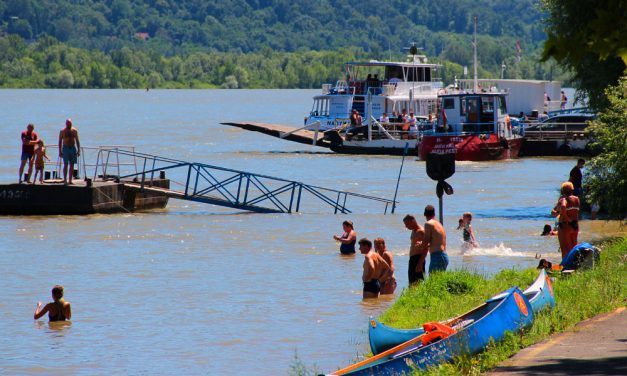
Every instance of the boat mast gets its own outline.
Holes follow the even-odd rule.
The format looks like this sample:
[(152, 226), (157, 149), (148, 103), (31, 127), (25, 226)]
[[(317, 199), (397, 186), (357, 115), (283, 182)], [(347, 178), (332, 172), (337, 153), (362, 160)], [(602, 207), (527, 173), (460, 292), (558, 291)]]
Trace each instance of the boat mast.
[(474, 34), (473, 51), (474, 55), (473, 59), (474, 71), (474, 79), (473, 88), (475, 93), (479, 92), (478, 91), (478, 87), (477, 68), (477, 42), (476, 38), (477, 30), (477, 16), (474, 16)]

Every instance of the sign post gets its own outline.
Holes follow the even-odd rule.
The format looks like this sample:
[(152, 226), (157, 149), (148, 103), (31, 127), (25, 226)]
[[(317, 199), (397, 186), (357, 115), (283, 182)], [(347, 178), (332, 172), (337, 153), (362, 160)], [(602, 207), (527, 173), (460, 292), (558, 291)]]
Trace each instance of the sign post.
[(453, 187), (444, 180), (452, 176), (455, 172), (455, 153), (428, 153), (426, 161), (426, 166), (427, 174), (432, 180), (437, 181), (436, 190), (436, 194), (439, 200), (439, 219), (441, 224), (443, 224), (443, 198), (444, 193), (451, 196), (454, 192)]

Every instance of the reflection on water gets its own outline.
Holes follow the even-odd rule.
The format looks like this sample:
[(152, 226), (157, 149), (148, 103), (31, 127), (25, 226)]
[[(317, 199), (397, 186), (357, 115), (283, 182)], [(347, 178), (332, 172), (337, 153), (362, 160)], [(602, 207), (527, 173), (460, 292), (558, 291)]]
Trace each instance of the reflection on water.
[[(312, 203), (302, 214), (251, 214), (197, 203), (171, 200), (166, 210), (117, 215), (26, 217), (0, 217), (0, 228), (3, 238), (0, 268), (5, 293), (0, 302), (0, 312), (13, 312), (0, 320), (0, 363), (7, 374), (171, 374), (173, 369), (184, 369), (186, 374), (287, 374), (295, 354), (307, 365), (329, 372), (368, 352), (367, 335), (368, 316), (378, 316), (396, 297), (362, 300), (362, 254), (342, 258), (332, 237), (346, 218), (353, 221), (359, 237), (383, 237), (396, 259), (397, 296), (407, 285), (407, 273), (409, 232), (403, 228), (402, 217), (410, 212), (419, 216), (426, 204), (436, 204), (435, 183), (426, 177), (424, 163), (406, 159), (400, 186), (397, 215), (383, 215), (383, 208), (369, 203), (350, 203), (353, 215), (333, 215), (331, 210)], [(87, 145), (133, 144), (142, 152), (256, 172), (364, 194), (392, 198), (400, 165), (400, 158), (336, 155), (322, 150), (220, 125), (220, 121), (260, 121), (298, 124), (317, 90), (154, 91), (78, 91), (2, 90), (0, 94), (6, 126), (0, 128), (0, 137), (12, 143), (0, 146), (0, 177), (5, 183), (16, 179), (17, 134), (30, 121), (44, 140), (55, 140), (64, 119), (71, 115), (81, 134), (81, 142)], [(505, 268), (535, 267), (536, 252), (549, 259), (558, 258), (557, 238), (538, 236), (558, 195), (557, 188), (575, 163), (570, 159), (526, 159), (491, 163), (460, 162), (450, 182), (456, 193), (443, 199), (451, 269), (467, 268), (490, 276)], [(46, 323), (31, 323), (33, 303), (48, 297), (52, 284), (64, 284), (67, 299), (73, 303), (73, 325), (57, 330)], [(466, 255), (461, 255), (462, 233), (455, 230), (459, 216), (466, 211), (474, 213), (473, 228), (481, 247)], [(606, 222), (582, 220), (581, 240), (625, 231)], [(241, 103), (248, 104), (245, 115), (241, 110)]]

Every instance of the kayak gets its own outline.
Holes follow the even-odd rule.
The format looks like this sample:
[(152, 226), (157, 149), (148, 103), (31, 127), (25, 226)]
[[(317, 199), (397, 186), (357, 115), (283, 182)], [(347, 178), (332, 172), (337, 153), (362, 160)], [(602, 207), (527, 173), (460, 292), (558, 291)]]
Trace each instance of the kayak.
[(527, 297), (517, 287), (513, 287), (489, 299), (486, 303), (467, 313), (445, 324), (437, 322), (425, 323), (423, 326), (424, 334), (420, 335), (372, 357), (332, 373), (331, 375), (397, 375), (417, 369), (425, 370), (426, 368), (450, 361), (455, 357), (467, 354), (471, 355), (482, 351), (492, 340), (498, 342), (503, 338), (506, 332), (515, 332), (532, 324), (534, 315), (531, 305)]
[[(399, 329), (388, 326), (371, 317), (369, 321), (369, 327), (368, 331), (371, 350), (375, 355), (425, 333), (423, 327), (412, 329)], [(529, 300), (535, 315), (546, 307), (555, 307), (555, 301), (552, 287), (550, 279), (544, 270), (541, 270), (537, 278), (523, 293)], [(459, 320), (459, 316), (442, 322), (444, 324)], [(482, 307), (477, 307), (476, 310)]]

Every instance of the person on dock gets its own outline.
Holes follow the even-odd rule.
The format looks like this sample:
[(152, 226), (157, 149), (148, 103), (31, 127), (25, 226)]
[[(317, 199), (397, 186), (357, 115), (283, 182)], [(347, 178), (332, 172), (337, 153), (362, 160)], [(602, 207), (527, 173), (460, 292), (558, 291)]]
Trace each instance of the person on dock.
[(349, 220), (345, 220), (342, 224), (343, 230), (344, 231), (341, 236), (335, 235), (332, 237), (338, 242), (340, 242), (340, 253), (343, 255), (350, 255), (355, 254), (355, 249), (356, 239), (357, 235), (354, 229), (353, 222)]
[(472, 213), (468, 212), (465, 212), (462, 217), (462, 221), (463, 241), (462, 249), (470, 249), (474, 248), (478, 246), (473, 229), (471, 224), (472, 218)]
[(426, 251), (423, 251), (421, 246), (425, 235), (424, 229), (418, 224), (415, 217), (411, 215), (406, 215), (403, 220), (405, 227), (409, 230), (411, 230), (410, 241), (408, 272), (408, 279), (410, 285), (424, 279)]
[(421, 247), (424, 254), (428, 251), (430, 255), (429, 273), (442, 271), (446, 271), (449, 261), (446, 251), (446, 233), (441, 223), (435, 219), (435, 209), (432, 205), (428, 205), (425, 207), (424, 214), (426, 220), (424, 228), (424, 240)]
[(560, 105), (560, 109), (565, 111), (568, 99), (564, 91), (561, 91)]
[(39, 180), (42, 185), (43, 183), (43, 177), (45, 165), (45, 160), (50, 160), (46, 154), (46, 149), (43, 140), (38, 140), (38, 146), (35, 150), (35, 157), (34, 155), (35, 163), (35, 173), (33, 179), (33, 184), (35, 184), (37, 180), (37, 176), (39, 173)]
[(46, 313), (48, 312), (49, 322), (71, 320), (71, 303), (64, 300), (64, 287), (60, 285), (55, 285), (52, 289), (52, 294), (53, 302), (47, 304), (42, 308), (42, 302), (38, 302), (34, 315), (34, 320), (41, 318)]
[(363, 298), (377, 298), (381, 290), (381, 281), (386, 281), (393, 275), (391, 268), (382, 256), (372, 250), (372, 242), (366, 238), (359, 239), (359, 248), (361, 253), (365, 256), (364, 260), (362, 277), (363, 285)]
[(30, 178), (32, 173), (34, 158), (33, 160), (35, 146), (38, 140), (38, 136), (36, 132), (34, 132), (34, 126), (32, 123), (28, 123), (26, 131), (21, 132), (22, 151), (21, 156), (21, 161), (19, 171), (19, 178), (18, 183), (21, 184), (26, 163), (28, 162), (29, 166), (26, 181), (26, 183), (30, 183)]
[(397, 285), (397, 283), (394, 274), (395, 269), (393, 257), (392, 253), (388, 250), (387, 250), (385, 242), (383, 238), (378, 237), (374, 239), (374, 244), (375, 250), (386, 262), (389, 266), (391, 271), (391, 275), (388, 279), (380, 281), (381, 287), (380, 294), (383, 295), (389, 294), (393, 294)]
[(80, 155), (80, 141), (77, 129), (72, 127), (72, 119), (67, 119), (64, 128), (60, 131), (58, 144), (59, 150), (59, 156), (63, 158), (64, 165), (63, 170), (63, 184), (73, 184), (72, 180), (73, 178), (74, 166), (77, 162), (77, 159)]
[(576, 166), (572, 168), (569, 174), (569, 182), (573, 183), (574, 191), (574, 195), (581, 196), (582, 192), (582, 185), (583, 175), (581, 170), (585, 164), (585, 160), (580, 158), (577, 162)]
[(555, 217), (559, 216), (558, 229), (558, 238), (563, 259), (576, 244), (577, 246), (578, 231), (579, 229), (578, 224), (580, 200), (574, 193), (573, 183), (567, 181), (567, 182), (562, 183), (560, 191), (561, 195), (551, 213)]

